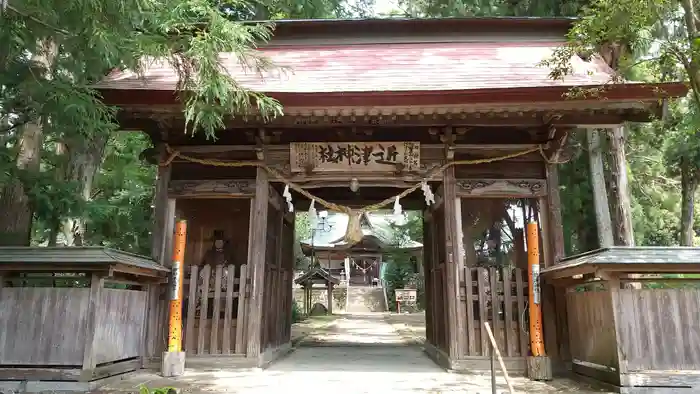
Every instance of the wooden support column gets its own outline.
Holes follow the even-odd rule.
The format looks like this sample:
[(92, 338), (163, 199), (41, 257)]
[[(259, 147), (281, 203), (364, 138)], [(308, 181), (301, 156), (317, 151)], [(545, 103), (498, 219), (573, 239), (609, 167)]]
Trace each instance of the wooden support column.
[(167, 252), (170, 251), (174, 248), (174, 235), (176, 215), (176, 199), (169, 198), (167, 201), (165, 218), (164, 235), (163, 248), (161, 252), (161, 257), (159, 261), (161, 265), (171, 266), (172, 263), (170, 253)]
[[(462, 232), (461, 223), (461, 216), (458, 221), (458, 215), (461, 215), (461, 206), (458, 201), (454, 165), (444, 170), (443, 187), (445, 235), (447, 260), (445, 266), (446, 271), (445, 282), (448, 331), (448, 354), (451, 360), (457, 360), (463, 358), (465, 351), (465, 342), (466, 309), (460, 297), (459, 285), (464, 266), (461, 253)], [(450, 146), (452, 142), (451, 129), (448, 129), (445, 136), (447, 160), (454, 160), (454, 151)]]
[[(571, 359), (570, 352), (567, 308), (566, 299), (566, 288), (553, 286), (544, 284), (542, 288), (543, 310), (543, 319), (546, 350), (552, 358), (567, 362)], [(565, 257), (565, 249), (561, 210), (561, 203), (559, 189), (558, 169), (557, 164), (547, 164), (547, 193), (546, 226), (543, 230), (545, 238), (549, 248), (545, 261), (545, 268), (557, 264)], [(560, 362), (552, 365), (561, 366)]]
[(612, 226), (606, 183), (605, 184), (604, 170), (600, 137), (598, 130), (594, 129), (588, 129), (587, 133), (590, 170), (590, 176), (593, 192), (593, 200), (595, 209), (599, 248), (606, 248), (614, 245)]
[(249, 244), (248, 265), (250, 284), (250, 291), (248, 300), (247, 339), (246, 353), (247, 357), (258, 357), (261, 352), (261, 338), (265, 272), (267, 222), (269, 199), (269, 184), (268, 175), (264, 169), (258, 168), (256, 176), (256, 191), (251, 203), (251, 216), (249, 230)]
[(327, 289), (328, 306), (327, 311), (328, 311), (328, 315), (332, 315), (333, 313), (333, 283), (328, 282)]
[(101, 307), (100, 302), (100, 296), (103, 290), (105, 281), (103, 277), (93, 272), (91, 279), (89, 302), (87, 311), (85, 331), (86, 337), (84, 344), (82, 371), (80, 381), (92, 381), (97, 363), (97, 347), (100, 346), (97, 342), (96, 333), (98, 313)]
[[(169, 219), (168, 212), (169, 201), (168, 200), (168, 189), (171, 176), (172, 165), (162, 166), (159, 165), (156, 181), (154, 209), (154, 221), (152, 231), (152, 239), (151, 256), (154, 260), (162, 265), (167, 264), (169, 254), (166, 245), (168, 235), (167, 228), (167, 224)], [(163, 145), (158, 148), (161, 150), (160, 157), (161, 162), (167, 159), (167, 154)]]

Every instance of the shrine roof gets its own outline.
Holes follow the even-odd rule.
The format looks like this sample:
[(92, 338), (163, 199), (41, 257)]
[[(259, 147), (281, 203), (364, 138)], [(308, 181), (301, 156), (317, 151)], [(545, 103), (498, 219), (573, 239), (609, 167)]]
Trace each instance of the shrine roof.
[(325, 269), (321, 267), (314, 267), (301, 276), (294, 280), (295, 284), (302, 285), (312, 283), (310, 284), (322, 282), (326, 284), (332, 283), (336, 285), (340, 283), (339, 279), (333, 276)]
[(170, 268), (165, 267), (146, 257), (105, 247), (0, 247), (0, 271), (15, 271), (19, 272), (44, 271), (49, 268), (58, 269), (72, 269), (86, 271), (112, 270), (118, 272), (136, 273), (140, 275), (151, 276), (161, 276), (170, 272)]
[[(280, 68), (260, 74), (244, 69), (233, 54), (221, 53), (221, 61), (227, 72), (245, 88), (283, 99), (285, 95), (383, 93), (389, 92), (416, 95), (439, 92), (450, 92), (494, 94), (479, 100), (506, 100), (498, 92), (504, 90), (514, 94), (525, 89), (549, 89), (548, 97), (561, 100), (562, 89), (578, 86), (601, 86), (610, 82), (613, 71), (596, 55), (586, 61), (575, 55), (571, 60), (573, 73), (562, 80), (555, 80), (549, 77), (550, 69), (539, 64), (551, 55), (553, 50), (564, 43), (564, 35), (571, 19), (521, 18), (458, 18), (425, 20), (404, 19), (344, 21), (278, 21), (275, 38), (258, 50)], [(119, 91), (150, 91), (154, 94), (175, 91), (178, 78), (173, 68), (165, 61), (151, 61), (143, 68), (142, 76), (128, 70), (114, 72), (97, 85), (107, 100), (116, 104), (139, 103), (138, 97), (118, 95)], [(644, 93), (656, 97), (683, 94), (681, 86), (666, 84), (668, 92)], [(340, 31), (356, 31), (344, 39), (333, 32), (334, 28)], [(461, 36), (444, 30), (465, 31)], [(417, 33), (432, 29), (432, 33)]]
[(609, 271), (633, 273), (693, 273), (700, 272), (700, 248), (686, 247), (628, 247), (620, 246), (600, 249), (572, 256), (564, 259), (559, 263), (541, 270), (541, 274), (544, 278), (553, 279), (567, 278), (574, 275), (591, 274), (602, 271)]
[[(355, 244), (349, 244), (343, 239), (346, 232), (349, 221), (348, 215), (339, 213), (330, 213), (326, 220), (326, 224), (329, 228), (328, 231), (317, 231), (314, 235), (314, 239), (307, 239), (300, 242), (303, 247), (312, 247), (312, 242), (315, 249), (341, 250), (350, 248)], [(381, 213), (367, 213), (366, 217), (368, 221), (367, 226), (362, 226), (363, 240), (370, 238), (375, 238), (380, 245), (386, 247), (395, 244), (394, 235), (391, 226), (392, 219), (388, 215)], [(422, 244), (410, 239), (405, 239), (398, 248), (403, 249), (418, 249), (422, 247)]]

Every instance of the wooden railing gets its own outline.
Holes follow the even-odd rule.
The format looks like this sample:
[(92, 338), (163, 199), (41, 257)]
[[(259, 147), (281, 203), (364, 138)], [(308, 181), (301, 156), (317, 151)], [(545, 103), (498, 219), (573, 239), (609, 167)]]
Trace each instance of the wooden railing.
[(245, 336), (245, 300), (247, 290), (246, 277), (246, 265), (239, 266), (219, 264), (215, 265), (193, 266), (185, 276), (183, 293), (184, 317), (184, 348), (188, 355), (217, 354), (245, 354), (246, 349)]

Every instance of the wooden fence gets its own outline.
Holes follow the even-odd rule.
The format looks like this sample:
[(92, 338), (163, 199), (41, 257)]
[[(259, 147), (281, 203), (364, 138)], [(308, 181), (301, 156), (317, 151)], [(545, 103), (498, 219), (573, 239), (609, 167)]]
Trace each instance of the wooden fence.
[(504, 357), (526, 357), (529, 350), (527, 308), (528, 290), (526, 272), (519, 268), (491, 268), (465, 268), (464, 277), (460, 287), (460, 297), (466, 309), (466, 349), (462, 352), (469, 357), (486, 357), (490, 355), (489, 339), (484, 326), (483, 322), (489, 322), (491, 326), (500, 351)]
[[(87, 370), (93, 373), (90, 377), (107, 376), (117, 368), (124, 368), (123, 372), (137, 368), (143, 354), (145, 320), (147, 292), (140, 290), (102, 288), (105, 282), (101, 281), (89, 288), (16, 287), (0, 289), (0, 376), (19, 376), (11, 369), (21, 367), (34, 368), (37, 380), (63, 380), (74, 371)], [(63, 368), (58, 372), (50, 370), (51, 366)], [(70, 378), (87, 378), (77, 373)]]
[(685, 289), (622, 289), (618, 291), (618, 296), (614, 299), (618, 320), (619, 345), (627, 372), (657, 370), (700, 370), (700, 289), (694, 288)]
[(220, 265), (206, 265), (202, 267), (192, 266), (189, 275), (185, 275), (183, 292), (184, 296), (183, 303), (184, 307), (183, 314), (185, 318), (183, 335), (184, 339), (183, 347), (189, 356), (204, 355), (223, 355), (246, 354), (245, 329), (245, 304), (244, 300), (247, 289), (247, 281), (240, 278), (246, 278), (246, 264), (237, 268), (233, 265)]
[(700, 290), (695, 288), (647, 289), (617, 289), (614, 283), (606, 283), (604, 289), (600, 285), (578, 291), (569, 290), (567, 294), (570, 346), (575, 372), (620, 386), (691, 387), (695, 390), (700, 389), (700, 376), (696, 372), (700, 367)]

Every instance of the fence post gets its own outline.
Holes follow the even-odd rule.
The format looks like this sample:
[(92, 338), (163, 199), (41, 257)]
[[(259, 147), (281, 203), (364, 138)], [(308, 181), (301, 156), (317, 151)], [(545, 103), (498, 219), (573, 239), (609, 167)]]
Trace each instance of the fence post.
[(182, 309), (183, 287), (183, 267), (186, 243), (186, 220), (179, 220), (176, 224), (173, 256), (172, 265), (172, 274), (170, 278), (170, 301), (168, 346), (167, 351), (163, 353), (161, 369), (163, 377), (169, 377), (180, 376), (184, 374), (185, 362), (185, 352), (182, 351)]

